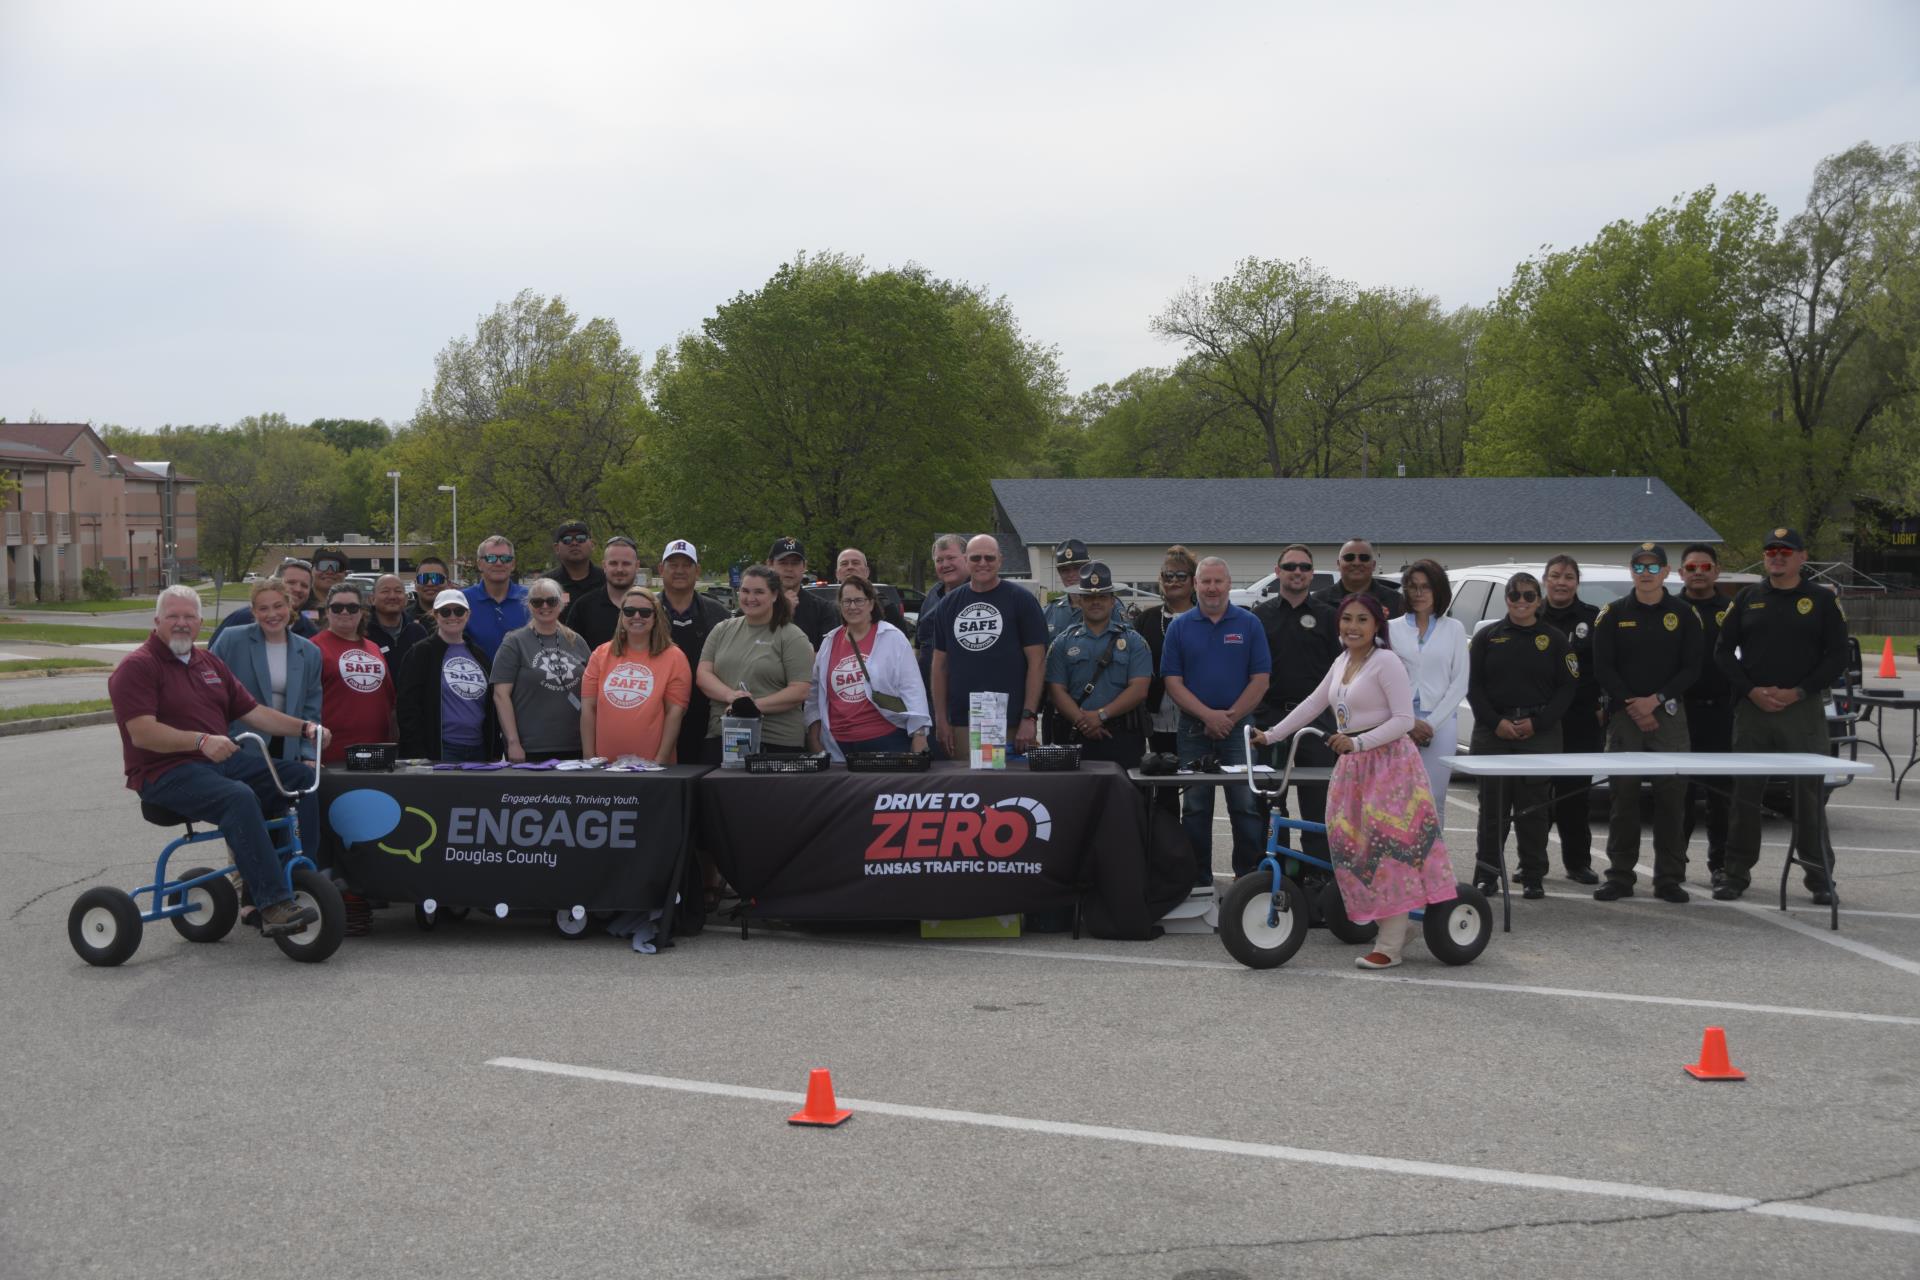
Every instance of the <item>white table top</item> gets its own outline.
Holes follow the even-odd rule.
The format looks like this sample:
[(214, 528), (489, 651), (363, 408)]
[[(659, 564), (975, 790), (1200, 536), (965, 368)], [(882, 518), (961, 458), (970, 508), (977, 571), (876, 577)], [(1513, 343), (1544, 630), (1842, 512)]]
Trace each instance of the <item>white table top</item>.
[(1456, 772), (1470, 776), (1538, 777), (1612, 775), (1661, 776), (1826, 776), (1871, 774), (1875, 768), (1870, 762), (1846, 760), (1815, 753), (1780, 753), (1606, 752), (1481, 755), (1454, 755), (1440, 758)]

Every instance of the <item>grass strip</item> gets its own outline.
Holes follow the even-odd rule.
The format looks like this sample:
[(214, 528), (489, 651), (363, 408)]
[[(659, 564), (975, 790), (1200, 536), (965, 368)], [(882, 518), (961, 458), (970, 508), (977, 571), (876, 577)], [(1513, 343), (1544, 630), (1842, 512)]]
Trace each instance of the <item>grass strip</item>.
[(29, 658), (0, 661), (0, 673), (31, 671), (77, 670), (93, 668), (108, 669), (112, 664), (100, 660), (80, 658)]
[(0, 723), (81, 714), (111, 709), (111, 700), (99, 699), (69, 702), (32, 704), (0, 709)]
[(126, 628), (69, 624), (26, 622), (12, 617), (0, 617), (0, 649), (8, 642), (77, 645), (137, 642), (144, 641), (151, 633), (151, 628)]

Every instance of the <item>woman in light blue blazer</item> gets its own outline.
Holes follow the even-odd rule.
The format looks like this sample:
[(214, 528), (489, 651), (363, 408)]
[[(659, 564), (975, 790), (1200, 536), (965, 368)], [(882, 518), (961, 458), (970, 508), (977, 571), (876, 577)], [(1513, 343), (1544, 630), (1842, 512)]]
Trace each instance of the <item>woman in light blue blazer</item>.
[[(257, 702), (307, 721), (321, 720), (321, 650), (311, 641), (289, 632), (293, 603), (283, 583), (276, 577), (257, 582), (250, 592), (254, 623), (227, 628), (215, 637), (209, 652), (222, 660)], [(303, 743), (294, 738), (281, 738), (271, 741), (276, 758), (300, 760)], [(228, 727), (231, 734), (243, 731), (246, 727), (236, 722)]]

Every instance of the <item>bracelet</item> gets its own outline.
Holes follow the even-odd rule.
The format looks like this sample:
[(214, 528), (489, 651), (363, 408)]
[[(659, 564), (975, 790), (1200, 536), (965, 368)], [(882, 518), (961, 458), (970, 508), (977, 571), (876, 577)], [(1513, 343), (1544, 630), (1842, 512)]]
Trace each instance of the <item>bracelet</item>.
[(197, 740), (195, 748), (196, 753), (203, 753), (204, 745), (207, 737), (206, 733), (202, 733)]

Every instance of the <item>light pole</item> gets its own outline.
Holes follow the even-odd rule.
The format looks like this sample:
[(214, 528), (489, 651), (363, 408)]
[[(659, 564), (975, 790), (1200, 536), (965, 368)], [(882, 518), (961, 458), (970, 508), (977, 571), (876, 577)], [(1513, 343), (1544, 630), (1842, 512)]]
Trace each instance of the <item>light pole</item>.
[(459, 541), (458, 530), (457, 485), (442, 484), (438, 486), (439, 491), (446, 492), (452, 496), (452, 561), (450, 579), (457, 582)]
[(393, 560), (392, 571), (397, 574), (400, 570), (399, 505), (399, 480), (402, 472), (390, 469), (386, 474), (393, 483), (393, 524), (392, 528), (393, 544)]

